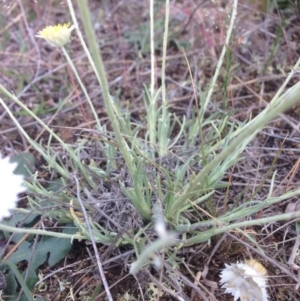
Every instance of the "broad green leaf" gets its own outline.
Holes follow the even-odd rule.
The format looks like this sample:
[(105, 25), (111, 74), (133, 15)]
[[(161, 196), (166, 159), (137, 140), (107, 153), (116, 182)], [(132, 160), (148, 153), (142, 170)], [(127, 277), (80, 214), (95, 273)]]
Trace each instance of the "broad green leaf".
[(10, 161), (12, 163), (17, 163), (18, 165), (14, 172), (14, 173), (18, 175), (22, 175), (25, 177), (29, 177), (34, 172), (35, 160), (34, 156), (30, 153), (21, 153), (11, 158)]

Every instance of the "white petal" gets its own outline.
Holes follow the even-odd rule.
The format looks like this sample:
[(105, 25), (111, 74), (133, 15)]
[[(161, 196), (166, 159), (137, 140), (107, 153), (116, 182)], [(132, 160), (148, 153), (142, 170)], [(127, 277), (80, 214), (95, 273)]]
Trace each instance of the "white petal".
[(15, 163), (10, 163), (8, 158), (3, 158), (0, 154), (0, 189), (1, 193), (0, 210), (0, 221), (5, 217), (9, 217), (11, 215), (10, 210), (16, 207), (16, 205), (18, 198), (18, 194), (22, 192), (26, 191), (26, 189), (23, 185), (23, 176), (19, 175), (15, 175), (13, 172), (18, 165)]
[(222, 284), (222, 288), (225, 288), (225, 292), (230, 294), (234, 297), (234, 301), (237, 301), (240, 297), (240, 301), (268, 301), (268, 295), (266, 289), (267, 281), (265, 268), (261, 264), (252, 258), (244, 263), (230, 264), (232, 265), (225, 264), (226, 268), (221, 272), (220, 277), (220, 284)]

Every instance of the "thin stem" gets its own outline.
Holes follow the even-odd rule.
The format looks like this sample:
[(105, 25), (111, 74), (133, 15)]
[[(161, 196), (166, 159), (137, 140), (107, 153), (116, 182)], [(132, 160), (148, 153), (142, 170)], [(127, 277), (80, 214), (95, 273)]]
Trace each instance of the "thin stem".
[(94, 250), (100, 275), (108, 298), (108, 300), (113, 301), (113, 299), (104, 273), (99, 254), (96, 244), (94, 236), (92, 232), (91, 226), (90, 224), (88, 215), (82, 200), (81, 201), (80, 186), (79, 181), (75, 175), (73, 175), (76, 184), (76, 188), (77, 198), (79, 202), (84, 215), (85, 220), (92, 243)]
[(202, 232), (185, 241), (184, 244), (186, 246), (190, 245), (194, 245), (194, 244), (207, 241), (210, 237), (227, 232), (228, 232), (235, 229), (240, 229), (250, 227), (256, 225), (268, 224), (268, 223), (286, 220), (299, 219), (300, 215), (300, 210), (295, 212), (282, 214), (280, 215), (271, 216), (263, 218), (250, 220), (242, 222), (230, 224), (219, 228), (214, 228), (210, 230)]
[(1, 223), (0, 224), (0, 229), (1, 231), (17, 233), (24, 233), (38, 235), (44, 235), (53, 237), (69, 239), (72, 241), (75, 239), (81, 240), (85, 240), (88, 238), (79, 234), (75, 234), (73, 235), (64, 233), (60, 233), (56, 232), (48, 231), (36, 229), (18, 228), (5, 225)]
[[(72, 157), (72, 151), (71, 153), (69, 148), (52, 130), (41, 120), (30, 110), (20, 101), (19, 101), (17, 97), (8, 92), (4, 87), (0, 85), (0, 89), (4, 94), (10, 98), (16, 103), (22, 107), (28, 114), (30, 116), (33, 118), (51, 134), (57, 141), (61, 143), (62, 147), (69, 152)], [(30, 144), (46, 158), (47, 156), (42, 148), (35, 141), (31, 139), (27, 133), (19, 123), (3, 100), (3, 99), (0, 98), (0, 102), (8, 114), (20, 131)], [(59, 164), (55, 164), (55, 168), (62, 176), (67, 177), (69, 176), (68, 171), (62, 168)]]
[(251, 137), (266, 124), (281, 113), (292, 107), (296, 103), (299, 101), (300, 89), (300, 83), (297, 83), (284, 94), (278, 101), (278, 105), (273, 106), (271, 109), (268, 109), (268, 114), (263, 114), (264, 112), (261, 113), (261, 118), (257, 118), (252, 124), (248, 125), (246, 129), (225, 149), (203, 168), (199, 174), (195, 178), (191, 180), (177, 200), (174, 203), (170, 211), (168, 218), (172, 220), (175, 215), (177, 220), (178, 216), (178, 212), (183, 203), (188, 199), (190, 194), (194, 191), (197, 186), (201, 185), (202, 181), (204, 180), (214, 167), (219, 165), (222, 161), (231, 156), (245, 140), (249, 137)]
[[(243, 131), (244, 131), (245, 127), (249, 127), (252, 123), (257, 122), (255, 121), (263, 115), (260, 114), (267, 114), (267, 113), (278, 101), (279, 96), (282, 92), (286, 86), (287, 84), (291, 79), (294, 73), (293, 71), (292, 71), (279, 89), (278, 91), (269, 104), (264, 111), (250, 121), (248, 123), (244, 128), (240, 128), (236, 130), (236, 131), (232, 133), (231, 138), (235, 137)], [(221, 147), (228, 138), (226, 137), (222, 139), (222, 140), (218, 142), (212, 147), (208, 150), (208, 153), (212, 153)], [(294, 66), (292, 70), (296, 70), (299, 68), (300, 64), (300, 57)]]
[(169, 17), (170, 5), (170, 1), (166, 0), (165, 9), (165, 19), (164, 32), (162, 52), (162, 63), (161, 78), (162, 82), (161, 86), (162, 96), (162, 109), (161, 118), (159, 118), (159, 122), (158, 126), (159, 132), (159, 152), (160, 156), (166, 155), (169, 142), (168, 140), (170, 123), (170, 119), (168, 115), (167, 101), (166, 96), (166, 79), (165, 81), (166, 73), (166, 61), (167, 51), (168, 35)]
[[(122, 135), (119, 122), (116, 116), (114, 108), (114, 104), (109, 91), (109, 86), (107, 80), (104, 66), (98, 42), (94, 32), (92, 23), (91, 22), (92, 18), (88, 8), (88, 4), (86, 0), (78, 0), (77, 2), (82, 18), (83, 25), (86, 33), (94, 63), (95, 68), (95, 72), (98, 80), (101, 86), (103, 94), (103, 98), (107, 112), (109, 117), (121, 152), (123, 156), (132, 178), (135, 176), (136, 168), (133, 162), (134, 162), (130, 149)], [(72, 2), (68, 0), (69, 6), (73, 9)]]
[(154, 148), (156, 144), (157, 132), (156, 134), (157, 112), (156, 107), (157, 95), (155, 95), (155, 60), (154, 37), (154, 0), (150, 0), (149, 2), (149, 6), (150, 28), (150, 53), (151, 63), (150, 61), (151, 69), (150, 91), (149, 100), (148, 123), (148, 128), (150, 144), (151, 144)]
[(237, 10), (238, 0), (234, 0), (232, 7), (232, 11), (231, 15), (230, 24), (228, 28), (224, 45), (215, 71), (210, 87), (209, 91), (208, 91), (206, 99), (203, 105), (203, 115), (206, 110), (207, 106), (210, 101), (213, 91), (222, 66), (224, 59), (230, 40), (233, 29), (235, 19), (237, 14)]
[(63, 47), (61, 47), (63, 53), (67, 60), (67, 61), (71, 68), (86, 98), (89, 104), (97, 124), (98, 130), (101, 130), (102, 128), (97, 114), (92, 102), (88, 93), (76, 69), (74, 64), (65, 48)]
[(176, 240), (176, 236), (171, 233), (167, 233), (169, 234), (165, 236), (158, 239), (154, 242), (147, 246), (145, 248), (139, 256), (137, 261), (131, 264), (130, 273), (134, 275), (138, 273), (149, 257), (159, 251), (165, 248), (174, 244)]
[(166, 73), (166, 59), (167, 53), (168, 33), (169, 18), (170, 4), (170, 0), (166, 0), (165, 11), (165, 16), (164, 35), (163, 39), (162, 58), (162, 68), (161, 72), (162, 90), (162, 97), (163, 107), (165, 108), (167, 107), (166, 98), (166, 84), (165, 80), (166, 76), (165, 71)]
[(151, 100), (154, 96), (155, 88), (155, 58), (154, 39), (154, 0), (151, 0), (149, 1), (150, 5), (149, 9), (150, 19), (150, 39), (151, 57), (151, 77), (150, 88), (150, 92)]
[(236, 220), (240, 220), (258, 212), (272, 205), (280, 202), (284, 200), (291, 199), (294, 197), (299, 195), (300, 191), (295, 189), (294, 191), (290, 191), (278, 197), (273, 197), (269, 199), (264, 200), (263, 202), (259, 201), (258, 204), (250, 206), (249, 208), (237, 208), (237, 210), (233, 212), (229, 212), (219, 217), (194, 223), (195, 224), (187, 224), (179, 225), (175, 227), (175, 231), (181, 233), (198, 230), (202, 228), (212, 227), (216, 225), (219, 225), (231, 223)]

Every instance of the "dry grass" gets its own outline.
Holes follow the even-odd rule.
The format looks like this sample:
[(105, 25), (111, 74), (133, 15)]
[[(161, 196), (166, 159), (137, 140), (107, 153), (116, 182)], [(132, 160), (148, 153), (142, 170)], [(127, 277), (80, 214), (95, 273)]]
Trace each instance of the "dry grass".
[[(34, 37), (35, 33), (46, 25), (66, 22), (70, 19), (65, 4), (60, 1), (24, 1), (2, 1), (0, 40), (0, 83), (13, 92), (30, 108), (38, 110), (39, 116), (59, 134), (67, 143), (76, 144), (81, 137), (89, 138), (90, 144), (82, 158), (88, 161), (95, 158), (101, 159), (101, 153), (96, 148), (95, 140), (104, 138), (95, 133), (90, 110), (60, 52)], [(300, 54), (300, 22), (296, 15), (268, 15), (240, 3), (235, 35), (230, 47), (232, 56), (227, 59), (228, 72), (226, 65), (218, 82), (219, 91), (214, 96), (207, 114), (211, 114), (217, 110), (230, 113), (231, 121), (242, 122), (250, 119), (261, 111), (276, 92)], [(203, 300), (199, 295), (199, 289), (213, 300), (232, 300), (218, 287), (219, 273), (225, 264), (251, 257), (258, 258), (266, 267), (270, 276), (269, 284), (271, 300), (299, 300), (300, 271), (299, 254), (295, 254), (295, 266), (289, 265), (290, 259), (296, 240), (295, 222), (280, 222), (243, 230), (256, 241), (264, 252), (264, 256), (237, 231), (214, 237), (211, 242), (181, 249), (176, 256), (184, 259), (176, 276), (169, 265), (169, 276), (161, 280), (183, 290), (186, 300)], [(226, 31), (224, 23), (228, 17), (229, 7), (208, 1), (186, 1), (171, 4), (171, 14), (170, 41), (167, 59), (167, 91), (170, 101), (170, 110), (180, 116), (191, 116), (195, 102), (192, 82), (206, 86), (211, 78), (220, 52)], [(146, 114), (143, 103), (143, 84), (150, 82), (149, 40), (147, 35), (148, 21), (147, 1), (132, 0), (122, 1), (94, 1), (89, 3), (93, 16), (93, 20), (103, 54), (111, 91), (123, 108), (129, 106), (133, 121), (142, 125)], [(277, 169), (274, 197), (299, 186), (299, 148), (300, 142), (299, 121), (300, 107), (296, 106), (270, 124), (250, 143), (239, 161), (223, 180), (229, 184), (215, 193), (213, 205), (207, 204), (202, 209), (215, 216), (234, 199), (242, 202), (254, 196), (258, 200), (263, 200), (269, 191), (271, 174)], [(99, 186), (91, 193), (96, 202), (90, 204), (95, 213), (95, 219), (102, 220), (102, 226), (121, 235), (139, 227), (142, 221), (120, 190), (119, 181), (130, 181), (125, 169), (112, 171), (117, 176), (106, 181), (99, 181)], [(65, 293), (59, 293), (58, 278), (71, 283), (65, 286), (72, 289), (76, 300), (83, 300), (79, 293), (85, 290), (92, 291), (100, 280), (94, 269), (93, 252), (88, 245), (76, 242), (70, 256), (52, 272), (45, 267), (43, 271), (48, 288), (46, 292), (36, 292), (49, 300), (67, 300)], [(140, 296), (143, 290), (145, 300), (150, 300), (151, 294), (147, 291), (149, 279), (160, 286), (159, 275), (154, 271), (142, 271), (136, 279), (128, 275), (127, 263), (132, 262), (133, 250), (125, 246), (121, 247), (99, 245), (99, 252), (114, 297), (118, 300), (125, 300), (124, 295), (127, 291), (133, 296)], [(1, 152), (9, 155), (29, 149), (38, 158), (36, 168), (40, 173), (40, 181), (47, 181), (52, 177), (44, 170), (43, 161), (30, 147), (4, 111), (0, 109), (0, 136)], [(86, 59), (80, 49), (78, 41), (74, 38), (70, 47), (71, 54), (85, 84), (102, 122), (110, 126), (103, 104), (100, 91)], [(47, 141), (47, 136), (38, 124), (22, 113), (13, 103), (9, 105), (32, 139)], [(161, 69), (161, 43), (163, 31), (163, 7), (156, 12), (157, 38), (156, 50), (157, 54), (156, 69)], [(261, 217), (284, 212), (288, 204), (299, 202), (297, 198), (280, 203), (261, 212)], [(171, 170), (174, 166), (174, 157), (163, 158), (165, 166)], [(184, 55), (180, 46), (184, 47), (193, 76), (191, 80)], [(177, 155), (185, 162), (190, 154), (180, 153), (180, 140)], [(200, 217), (190, 214), (191, 221), (195, 221)], [(153, 232), (145, 233), (151, 241)], [(173, 299), (164, 295), (159, 300)], [(97, 300), (105, 300), (103, 292)], [(297, 73), (294, 78), (294, 83), (298, 81)], [(101, 197), (101, 207), (97, 202)]]

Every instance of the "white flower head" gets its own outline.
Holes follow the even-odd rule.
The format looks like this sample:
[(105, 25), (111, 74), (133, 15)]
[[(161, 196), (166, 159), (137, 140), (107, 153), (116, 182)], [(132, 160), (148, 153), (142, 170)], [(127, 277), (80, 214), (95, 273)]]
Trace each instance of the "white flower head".
[(157, 218), (156, 222), (155, 220), (154, 228), (158, 235), (162, 238), (162, 237), (166, 237), (168, 234), (167, 229), (166, 231), (166, 226), (164, 221), (163, 218)]
[(16, 175), (13, 173), (17, 166), (17, 163), (10, 163), (8, 157), (4, 158), (3, 159), (0, 153), (0, 189), (1, 193), (0, 212), (0, 221), (5, 217), (9, 217), (11, 214), (9, 210), (15, 208), (17, 203), (19, 193), (26, 191), (26, 187), (22, 185), (23, 183), (23, 176), (19, 175)]
[(42, 30), (38, 32), (39, 33), (35, 36), (37, 37), (45, 39), (48, 43), (54, 47), (61, 47), (68, 43), (70, 41), (71, 33), (75, 27), (73, 24), (70, 28), (70, 23), (66, 23), (64, 24), (60, 24), (53, 26), (48, 26)]
[(266, 288), (267, 282), (267, 272), (265, 268), (257, 261), (252, 259), (246, 261), (243, 263), (239, 263), (229, 265), (225, 264), (226, 268), (221, 272), (220, 276), (221, 278), (220, 283), (222, 284), (222, 288), (226, 288), (225, 292), (234, 295), (234, 301), (238, 300), (239, 297), (241, 301), (268, 301), (268, 296)]

